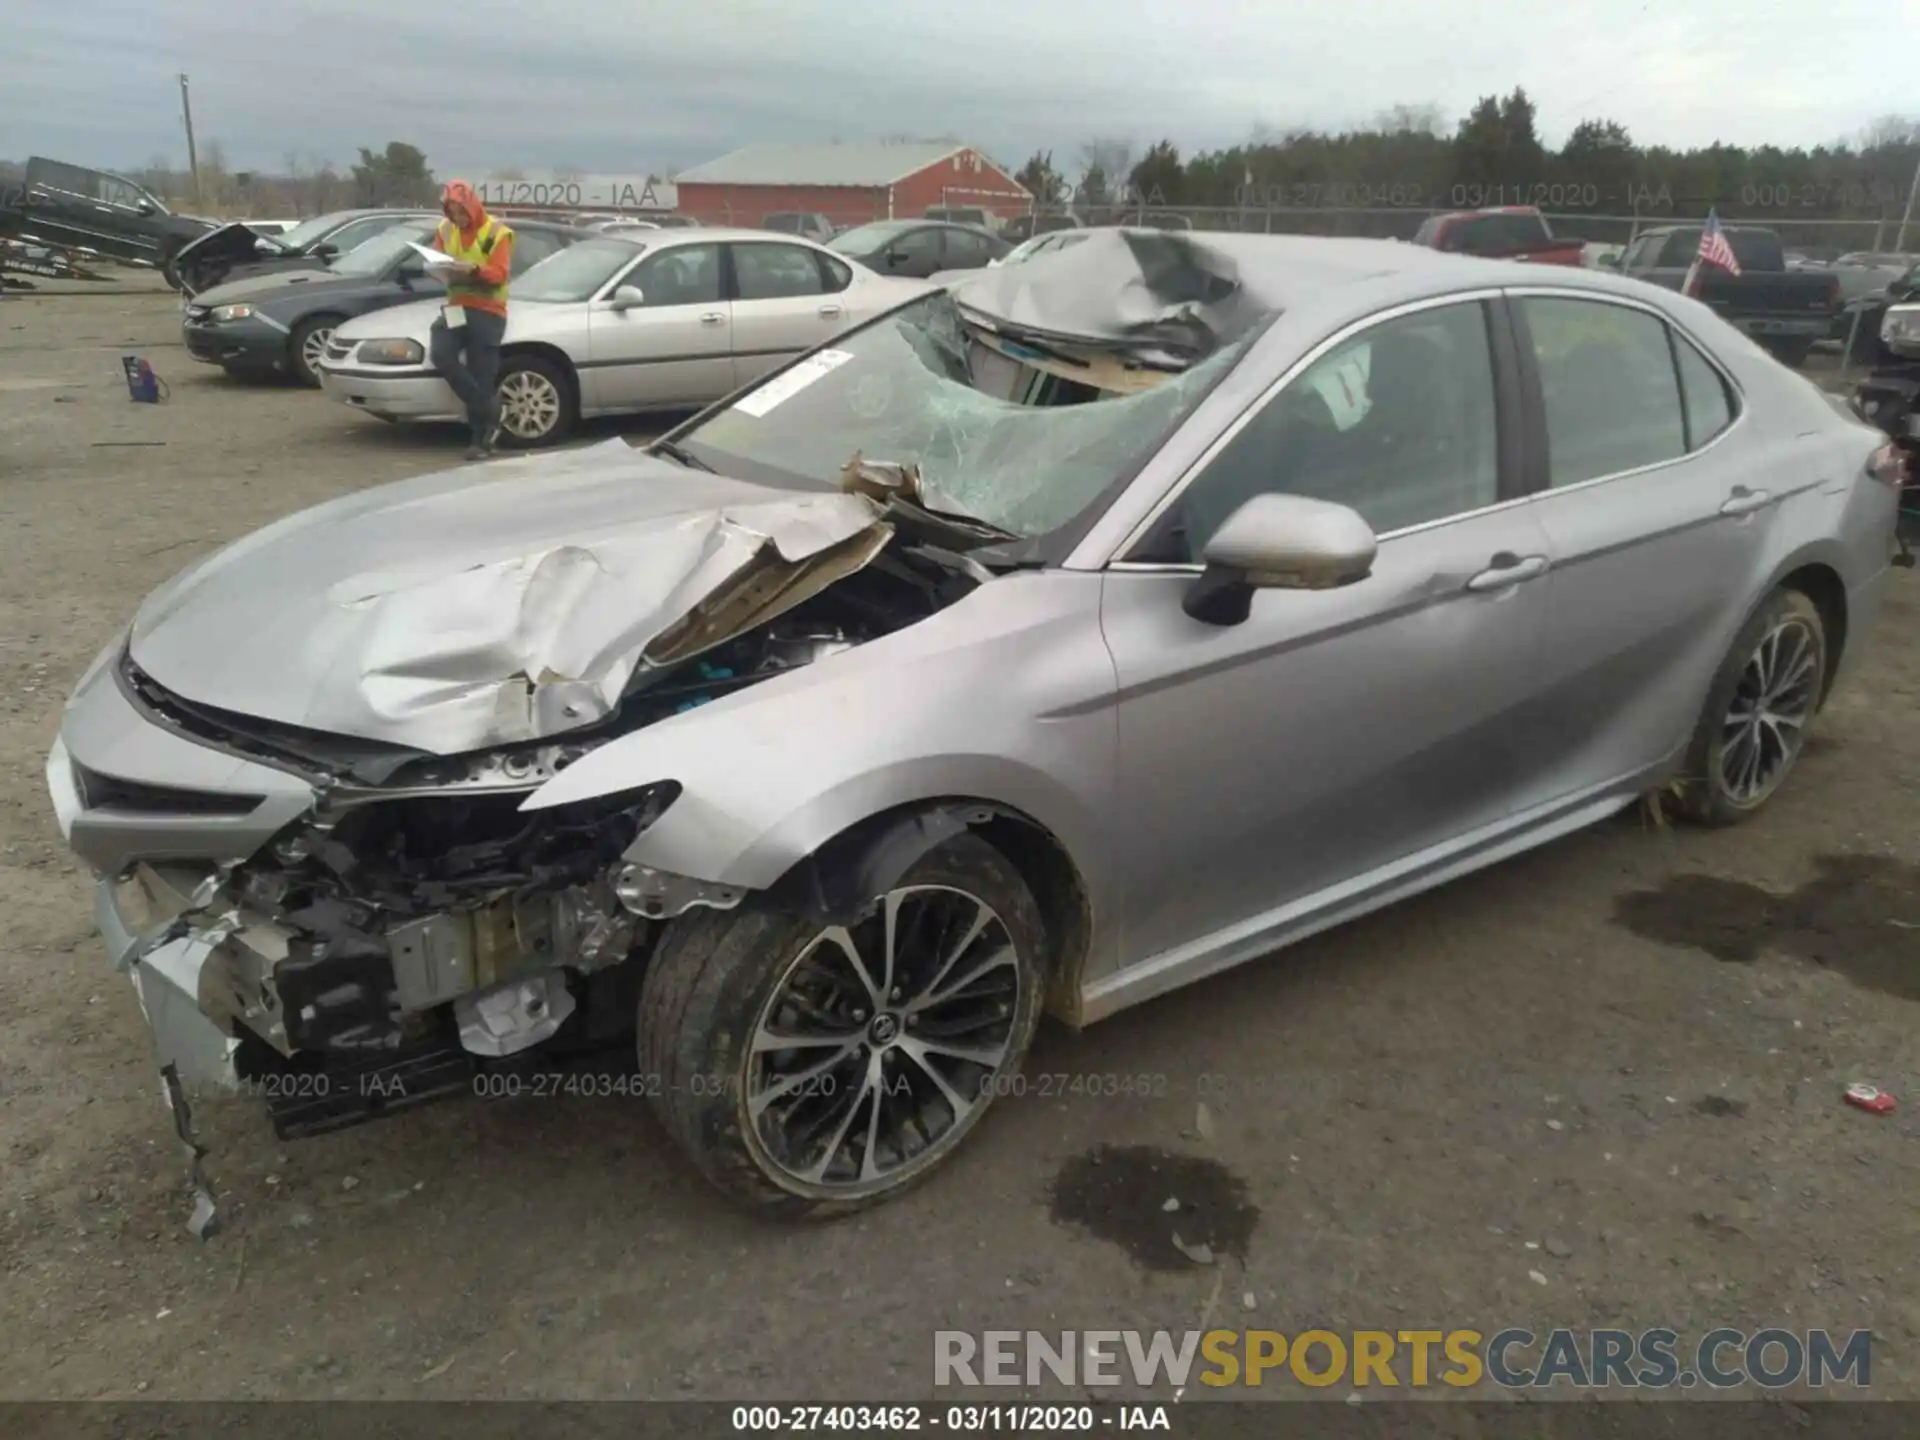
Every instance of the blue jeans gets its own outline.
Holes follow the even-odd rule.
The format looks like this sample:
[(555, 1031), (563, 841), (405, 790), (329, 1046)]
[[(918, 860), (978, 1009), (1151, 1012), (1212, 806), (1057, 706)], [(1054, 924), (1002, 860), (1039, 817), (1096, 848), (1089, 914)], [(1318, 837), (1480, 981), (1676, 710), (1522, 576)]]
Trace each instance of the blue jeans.
[(484, 440), (493, 423), (501, 344), (506, 326), (506, 317), (470, 308), (464, 308), (465, 324), (457, 329), (448, 328), (443, 318), (434, 321), (430, 331), (429, 359), (434, 369), (445, 379), (466, 407), (474, 443)]

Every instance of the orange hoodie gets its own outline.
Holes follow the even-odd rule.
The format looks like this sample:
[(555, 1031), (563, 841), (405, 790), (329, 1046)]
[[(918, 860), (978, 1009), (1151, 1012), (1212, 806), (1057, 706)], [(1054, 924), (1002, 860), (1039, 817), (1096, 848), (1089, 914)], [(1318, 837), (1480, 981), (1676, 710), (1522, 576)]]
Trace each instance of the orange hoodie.
[[(457, 204), (464, 209), (470, 223), (457, 231), (462, 245), (471, 245), (488, 216), (481, 200), (471, 185), (463, 180), (454, 179), (443, 188), (442, 210), (452, 224), (451, 207)], [(492, 251), (476, 273), (477, 282), (492, 288), (506, 284), (511, 270), (513, 233), (503, 222), (498, 227)], [(506, 304), (489, 296), (454, 293), (449, 293), (449, 303), (502, 315), (506, 313)]]

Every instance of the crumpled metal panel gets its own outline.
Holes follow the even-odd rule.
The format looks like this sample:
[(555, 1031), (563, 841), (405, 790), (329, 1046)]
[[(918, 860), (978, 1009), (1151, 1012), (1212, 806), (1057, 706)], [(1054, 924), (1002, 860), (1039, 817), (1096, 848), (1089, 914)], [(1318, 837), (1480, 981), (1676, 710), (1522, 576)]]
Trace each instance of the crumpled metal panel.
[[(156, 681), (192, 701), (280, 723), (449, 754), (555, 735), (600, 720), (612, 711), (651, 641), (674, 629), (676, 657), (705, 647), (686, 644), (703, 601), (747, 593), (761, 570), (778, 580), (766, 592), (791, 604), (806, 593), (814, 563), (838, 577), (871, 560), (891, 535), (878, 501), (856, 494), (768, 487), (683, 468), (614, 440), (597, 447), (455, 471), (351, 495), (283, 520), (208, 558), (150, 598), (132, 627), (132, 658)], [(734, 608), (732, 629), (706, 626), (699, 639), (715, 644), (785, 605)]]
[(1041, 254), (1019, 264), (986, 269), (954, 289), (954, 299), (971, 318), (1007, 327), (1027, 335), (1123, 349), (1146, 361), (1174, 369), (1183, 368), (1237, 338), (1279, 308), (1276, 297), (1262, 295), (1245, 283), (1232, 256), (1201, 238), (1180, 232), (1099, 228), (1074, 246)]

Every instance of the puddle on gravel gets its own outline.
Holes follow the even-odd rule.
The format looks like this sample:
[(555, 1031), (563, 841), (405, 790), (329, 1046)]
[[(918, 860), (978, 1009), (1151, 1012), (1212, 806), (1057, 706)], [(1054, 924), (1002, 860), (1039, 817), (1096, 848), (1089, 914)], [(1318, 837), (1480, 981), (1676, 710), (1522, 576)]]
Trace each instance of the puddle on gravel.
[(1879, 856), (1835, 855), (1818, 858), (1816, 877), (1787, 895), (1745, 883), (1706, 875), (1676, 875), (1659, 889), (1617, 896), (1615, 920), (1636, 934), (1659, 943), (1695, 947), (1726, 963), (1752, 963), (1768, 948), (1835, 970), (1863, 988), (1920, 1001), (1920, 866)]
[(1244, 1263), (1261, 1212), (1247, 1200), (1245, 1183), (1217, 1161), (1146, 1146), (1100, 1146), (1065, 1162), (1053, 1181), (1051, 1215), (1056, 1223), (1075, 1226), (1118, 1246), (1145, 1268), (1166, 1272), (1200, 1269), (1206, 1264), (1204, 1245), (1215, 1259), (1227, 1254)]

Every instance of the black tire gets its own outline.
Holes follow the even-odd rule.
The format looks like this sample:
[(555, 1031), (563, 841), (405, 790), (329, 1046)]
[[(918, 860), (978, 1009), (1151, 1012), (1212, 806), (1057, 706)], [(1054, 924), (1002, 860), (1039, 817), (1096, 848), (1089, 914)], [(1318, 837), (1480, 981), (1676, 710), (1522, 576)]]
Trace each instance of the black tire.
[(326, 337), (346, 319), (337, 315), (326, 314), (308, 317), (295, 326), (289, 335), (287, 366), (288, 373), (296, 382), (310, 388), (319, 388), (320, 379), (311, 366), (310, 357), (316, 342), (323, 347)]
[[(1740, 823), (1759, 811), (1787, 778), (1800, 755), (1813, 718), (1823, 700), (1827, 673), (1827, 640), (1823, 618), (1812, 600), (1798, 590), (1780, 589), (1771, 594), (1741, 630), (1715, 678), (1691, 744), (1677, 792), (1679, 814), (1697, 824), (1720, 827)], [(1756, 720), (1748, 732), (1756, 745), (1763, 730), (1774, 738), (1779, 758), (1764, 784), (1754, 793), (1739, 793), (1726, 774), (1730, 760), (1738, 771), (1741, 736), (1734, 731), (1736, 706), (1747, 712), (1755, 692), (1753, 667), (1763, 642), (1785, 626), (1804, 635), (1808, 658), (1805, 695), (1796, 695), (1794, 705), (1803, 707), (1798, 727), (1763, 726)], [(1791, 735), (1790, 744), (1777, 739), (1783, 732)]]
[[(534, 354), (514, 354), (503, 357), (496, 385), (497, 404), (501, 405), (499, 443), (509, 449), (536, 449), (557, 445), (571, 434), (579, 415), (578, 392), (572, 375), (566, 367), (546, 357)], [(540, 414), (550, 416), (550, 423), (541, 429), (532, 430), (533, 406), (542, 386), (551, 396), (541, 405)], [(515, 390), (523, 385), (527, 391), (524, 405)]]
[(162, 277), (171, 289), (178, 291), (182, 289), (182, 280), (176, 265), (175, 251), (168, 251), (161, 259), (159, 267)]
[[(977, 1099), (964, 1115), (949, 1110), (949, 1126), (887, 1175), (835, 1185), (809, 1184), (780, 1166), (751, 1120), (750, 1099), (757, 1089), (752, 1036), (825, 926), (752, 901), (733, 912), (693, 910), (674, 922), (649, 965), (639, 1004), (638, 1039), (640, 1066), (661, 1124), (705, 1176), (738, 1204), (782, 1219), (832, 1219), (889, 1199), (927, 1177), (963, 1145), (996, 1096), (1011, 1089), (1037, 1026), (1044, 996), (1043, 923), (1031, 891), (1006, 856), (975, 836), (962, 833), (914, 864), (897, 886), (958, 890), (997, 914), (1010, 941), (1019, 984), (1011, 1009), (1004, 1059), (978, 1082)], [(825, 1149), (828, 1164), (855, 1140), (854, 1115), (873, 1116), (858, 1097), (849, 1108), (847, 1139)]]

